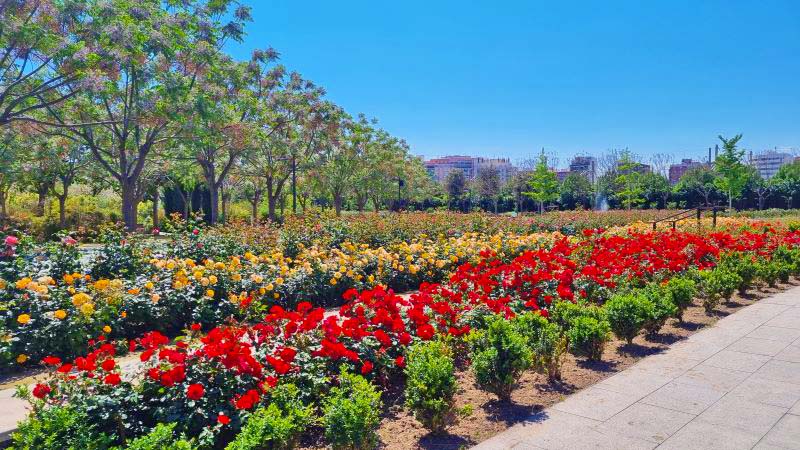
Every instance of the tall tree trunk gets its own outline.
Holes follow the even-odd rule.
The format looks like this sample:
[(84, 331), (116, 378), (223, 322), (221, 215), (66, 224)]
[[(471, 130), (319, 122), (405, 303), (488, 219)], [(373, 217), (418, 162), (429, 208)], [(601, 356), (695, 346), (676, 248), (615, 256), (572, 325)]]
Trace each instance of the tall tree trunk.
[(227, 190), (223, 190), (221, 198), (221, 220), (223, 223), (228, 221), (228, 214), (229, 206), (231, 195)]
[(157, 187), (153, 193), (152, 208), (152, 221), (154, 229), (159, 229), (159, 191)]
[(126, 180), (121, 183), (122, 197), (122, 214), (125, 227), (128, 231), (135, 231), (137, 227), (137, 212), (138, 200), (136, 195), (134, 182)]
[(35, 216), (43, 216), (45, 207), (46, 197), (49, 187), (47, 184), (41, 184), (37, 186), (37, 203), (35, 211)]
[(254, 194), (252, 199), (250, 199), (251, 209), (251, 223), (256, 224), (258, 220), (258, 208), (261, 201), (261, 193), (257, 191)]
[(67, 195), (58, 195), (59, 211), (59, 225), (61, 229), (66, 228), (66, 208), (65, 204), (67, 199)]
[(8, 190), (4, 188), (0, 188), (0, 220), (5, 220), (7, 217), (7, 194)]
[(333, 201), (335, 212), (335, 214), (337, 217), (341, 215), (341, 212), (343, 204), (343, 196), (341, 192), (335, 191), (333, 193)]

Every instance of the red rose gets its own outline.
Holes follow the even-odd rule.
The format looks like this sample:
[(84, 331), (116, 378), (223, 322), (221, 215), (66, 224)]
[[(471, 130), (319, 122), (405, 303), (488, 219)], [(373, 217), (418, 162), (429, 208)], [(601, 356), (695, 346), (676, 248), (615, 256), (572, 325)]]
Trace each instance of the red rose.
[(104, 379), (104, 383), (108, 385), (114, 386), (118, 385), (121, 381), (121, 379), (119, 375), (114, 373), (111, 373), (106, 375)]
[(229, 424), (231, 420), (228, 416), (222, 413), (220, 413), (217, 418), (218, 423), (225, 425)]
[(196, 384), (190, 384), (187, 389), (187, 397), (191, 400), (198, 400), (203, 397), (205, 392), (204, 387), (200, 384), (194, 383)]
[(42, 399), (48, 395), (52, 390), (49, 385), (43, 384), (37, 384), (34, 388), (32, 392), (33, 396), (37, 398)]
[(256, 405), (259, 402), (260, 398), (259, 392), (254, 389), (251, 389), (244, 394), (236, 397), (234, 401), (234, 404), (237, 409), (249, 409)]
[(396, 367), (403, 368), (405, 367), (405, 360), (404, 356), (398, 356), (395, 360)]
[(191, 324), (191, 330), (194, 331), (198, 331), (201, 329), (201, 325), (198, 323), (195, 323)]
[(60, 358), (53, 356), (48, 356), (44, 358), (43, 358), (42, 362), (47, 365), (51, 365), (55, 366), (56, 365), (60, 365), (62, 361), (61, 360)]
[(68, 373), (72, 371), (73, 365), (68, 363), (60, 366), (57, 370), (60, 373)]
[(102, 369), (108, 372), (112, 371), (115, 367), (116, 365), (114, 360), (112, 359), (106, 359), (101, 365)]
[(372, 372), (374, 366), (373, 366), (372, 362), (368, 361), (365, 361), (361, 368), (361, 373), (362, 375), (366, 375)]

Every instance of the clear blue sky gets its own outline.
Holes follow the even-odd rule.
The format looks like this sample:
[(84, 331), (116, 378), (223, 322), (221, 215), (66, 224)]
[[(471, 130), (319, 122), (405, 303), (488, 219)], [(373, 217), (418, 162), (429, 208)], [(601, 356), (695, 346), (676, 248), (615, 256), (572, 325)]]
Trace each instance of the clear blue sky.
[(253, 48), (272, 46), (280, 52), (282, 63), (326, 88), (331, 99), (353, 114), (361, 112), (378, 119), (385, 130), (408, 141), (414, 153), (428, 157), (450, 154), (506, 156), (516, 160), (534, 155), (543, 147), (559, 156), (562, 166), (576, 152), (599, 154), (607, 149), (627, 147), (644, 158), (658, 152), (700, 157), (720, 134), (744, 133), (743, 146), (757, 151), (775, 146), (800, 148), (800, 0), (773, 1), (549, 1), (338, 1), (243, 1), (252, 5), (254, 20), (243, 43), (229, 48), (236, 58), (245, 58)]

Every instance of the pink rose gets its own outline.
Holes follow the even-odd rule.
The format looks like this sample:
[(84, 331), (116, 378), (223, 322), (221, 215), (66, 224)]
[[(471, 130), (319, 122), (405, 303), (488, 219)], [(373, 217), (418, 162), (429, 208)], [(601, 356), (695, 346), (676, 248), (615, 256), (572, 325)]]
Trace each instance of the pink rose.
[(16, 236), (8, 235), (5, 239), (5, 245), (12, 247), (16, 246), (19, 242), (19, 240)]

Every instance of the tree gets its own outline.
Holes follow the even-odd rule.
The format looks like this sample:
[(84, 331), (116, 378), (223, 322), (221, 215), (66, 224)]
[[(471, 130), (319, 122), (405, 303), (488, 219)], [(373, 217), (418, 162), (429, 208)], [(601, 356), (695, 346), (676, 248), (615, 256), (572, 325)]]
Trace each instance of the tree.
[(15, 184), (19, 182), (22, 172), (23, 153), (27, 143), (23, 137), (24, 135), (16, 126), (12, 125), (4, 128), (0, 128), (0, 220), (4, 220), (8, 217), (7, 202), (11, 188)]
[(758, 171), (753, 166), (746, 166), (747, 182), (746, 190), (752, 192), (757, 201), (757, 209), (761, 211), (764, 207), (764, 204), (767, 198), (772, 194), (773, 188), (767, 181), (763, 179)]
[(58, 104), (76, 95), (78, 86), (86, 74), (102, 68), (92, 66), (106, 63), (97, 57), (91, 46), (83, 37), (84, 13), (80, 1), (26, 0), (0, 0), (0, 15), (2, 23), (0, 27), (0, 128), (14, 121), (42, 122), (35, 113)]
[(744, 155), (744, 151), (737, 148), (737, 145), (743, 135), (739, 134), (729, 139), (718, 136), (723, 145), (722, 151), (717, 157), (715, 161), (715, 170), (718, 176), (715, 180), (715, 184), (722, 192), (726, 193), (728, 200), (728, 207), (732, 208), (734, 198), (740, 197), (747, 183), (746, 169), (742, 161)]
[(574, 209), (580, 206), (587, 209), (591, 207), (593, 196), (593, 186), (587, 177), (580, 173), (569, 173), (560, 186), (560, 200), (563, 207), (570, 209)]
[[(68, 131), (63, 134), (88, 147), (100, 167), (116, 180), (122, 199), (122, 215), (126, 228), (133, 230), (137, 225), (137, 206), (145, 194), (143, 178), (153, 155), (162, 145), (180, 135), (183, 122), (194, 110), (199, 78), (217, 59), (221, 48), (229, 39), (240, 40), (242, 35), (242, 23), (250, 19), (248, 7), (238, 7), (232, 15), (227, 12), (233, 0), (188, 0), (180, 2), (110, 0), (106, 1), (93, 0), (86, 3), (84, 11), (88, 17), (86, 34), (98, 48), (98, 58), (109, 63), (111, 67), (59, 108), (48, 108), (55, 121)], [(76, 114), (81, 126), (69, 126), (71, 114)], [(85, 125), (92, 122), (104, 124), (96, 127)]]
[(445, 179), (445, 189), (447, 193), (451, 209), (460, 205), (467, 191), (467, 180), (463, 171), (459, 169), (449, 171)]
[(80, 180), (82, 173), (89, 163), (91, 155), (89, 153), (87, 148), (77, 145), (66, 139), (60, 139), (56, 144), (57, 153), (51, 163), (50, 169), (55, 176), (55, 182), (51, 184), (50, 189), (51, 194), (57, 198), (59, 205), (59, 224), (61, 228), (66, 228), (66, 202), (69, 195), (69, 191), (72, 186)]
[(499, 171), (493, 166), (489, 166), (480, 169), (477, 174), (476, 181), (477, 190), (481, 198), (490, 201), (493, 205), (495, 214), (497, 211), (497, 202), (501, 187)]
[(557, 200), (559, 197), (559, 184), (555, 173), (548, 168), (547, 163), (547, 159), (542, 152), (528, 182), (529, 190), (524, 194), (539, 203), (539, 207), (540, 213), (544, 212), (544, 205), (548, 202)]
[(791, 209), (794, 198), (800, 190), (800, 162), (794, 162), (792, 163), (781, 166), (775, 176), (770, 179), (770, 185), (787, 201), (787, 209)]
[(717, 190), (715, 181), (716, 175), (712, 169), (705, 165), (699, 167), (693, 168), (684, 173), (674, 188), (674, 192), (682, 194), (691, 202), (691, 196), (695, 194), (699, 196), (705, 206), (711, 206), (711, 198)]
[(643, 202), (643, 198), (644, 190), (642, 182), (641, 164), (636, 161), (629, 151), (626, 150), (621, 153), (614, 175), (615, 195), (622, 205), (629, 210)]
[(643, 189), (643, 193), (644, 197), (648, 203), (656, 204), (656, 207), (665, 208), (671, 192), (669, 181), (666, 177), (659, 173), (650, 172), (642, 175), (641, 178), (641, 182)]

